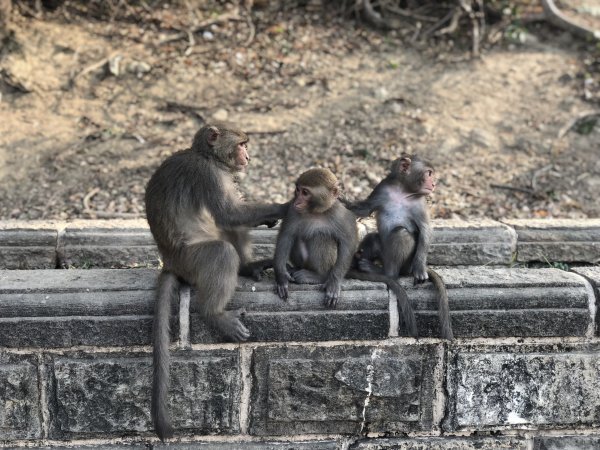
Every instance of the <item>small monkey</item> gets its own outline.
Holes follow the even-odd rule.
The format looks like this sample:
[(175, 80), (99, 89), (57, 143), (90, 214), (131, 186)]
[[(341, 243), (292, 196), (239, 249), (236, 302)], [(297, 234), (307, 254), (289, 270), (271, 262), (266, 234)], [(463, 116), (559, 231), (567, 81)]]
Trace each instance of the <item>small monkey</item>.
[(163, 261), (163, 268), (159, 277), (153, 329), (153, 379), (152, 414), (155, 430), (162, 441), (173, 434), (168, 412), (169, 360), (169, 322), (171, 302), (176, 298), (181, 280), (195, 287), (201, 314), (206, 322), (232, 341), (245, 341), (250, 333), (240, 320), (244, 310), (224, 311), (234, 293), (238, 274), (257, 275), (270, 261), (250, 262), (251, 252), (248, 227), (265, 223), (272, 224), (286, 213), (287, 204), (255, 204), (242, 202), (233, 174), (245, 170), (250, 160), (247, 149), (248, 136), (229, 124), (213, 123), (202, 127), (194, 137), (191, 148), (175, 153), (164, 161), (152, 176), (147, 186), (145, 197), (147, 219)]
[[(438, 312), (442, 338), (452, 340), (453, 334), (450, 321), (448, 299), (445, 286), (440, 276), (425, 264), (431, 238), (431, 228), (426, 199), (435, 189), (434, 169), (430, 163), (414, 155), (402, 154), (400, 158), (394, 161), (387, 177), (378, 184), (366, 200), (347, 205), (350, 209), (362, 218), (375, 212), (378, 232), (367, 235), (360, 246), (361, 255), (357, 264), (361, 271), (369, 273), (381, 273), (394, 279), (398, 276), (412, 274), (416, 283), (421, 283), (431, 278), (438, 292)], [(376, 266), (375, 261), (381, 261), (383, 267)]]
[[(334, 308), (339, 300), (341, 281), (344, 277), (367, 281), (384, 282), (396, 295), (410, 334), (416, 337), (416, 320), (405, 291), (394, 279), (375, 273), (364, 273), (351, 269), (358, 241), (356, 222), (356, 216), (343, 206), (338, 199), (340, 192), (337, 179), (333, 173), (326, 169), (312, 169), (305, 172), (298, 178), (293, 201), (283, 222), (278, 236), (275, 254), (275, 274), (279, 297), (288, 299), (288, 282), (293, 281), (300, 284), (324, 284), (326, 305)], [(292, 263), (291, 270), (286, 269), (288, 261)]]
[[(297, 179), (294, 198), (282, 222), (277, 241), (274, 260), (274, 266), (278, 295), (283, 299), (288, 299), (288, 281), (294, 281), (301, 284), (324, 284), (326, 305), (330, 307), (336, 307), (340, 294), (342, 280), (350, 268), (358, 243), (358, 236), (355, 216), (338, 201), (339, 191), (337, 178), (329, 169), (317, 168), (305, 172)], [(291, 271), (286, 267), (289, 260), (292, 264)]]

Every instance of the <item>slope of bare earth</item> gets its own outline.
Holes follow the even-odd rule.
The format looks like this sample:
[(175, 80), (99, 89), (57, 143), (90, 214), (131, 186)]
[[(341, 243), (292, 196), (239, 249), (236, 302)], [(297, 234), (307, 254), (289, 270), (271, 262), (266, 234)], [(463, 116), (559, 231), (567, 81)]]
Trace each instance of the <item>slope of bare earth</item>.
[(251, 165), (240, 186), (247, 199), (281, 201), (290, 197), (297, 174), (312, 166), (328, 166), (340, 177), (347, 198), (364, 197), (384, 174), (389, 162), (405, 150), (428, 156), (436, 167), (441, 181), (432, 201), (433, 217), (499, 217), (600, 217), (600, 125), (557, 137), (560, 131), (580, 113), (600, 108), (582, 96), (584, 49), (566, 33), (545, 27), (528, 34), (524, 44), (493, 47), (477, 60), (461, 57), (462, 52), (419, 51), (391, 32), (385, 35), (354, 22), (310, 13), (255, 11), (248, 17), (227, 4), (215, 12), (207, 8), (194, 11), (197, 21), (220, 18), (191, 37), (175, 38), (191, 11), (164, 8), (154, 13), (152, 22), (79, 20), (56, 14), (40, 19), (18, 16), (13, 24), (21, 49), (0, 60), (0, 218), (142, 217), (144, 185), (161, 160), (173, 152), (187, 147), (201, 122), (215, 118), (234, 121), (251, 133)]

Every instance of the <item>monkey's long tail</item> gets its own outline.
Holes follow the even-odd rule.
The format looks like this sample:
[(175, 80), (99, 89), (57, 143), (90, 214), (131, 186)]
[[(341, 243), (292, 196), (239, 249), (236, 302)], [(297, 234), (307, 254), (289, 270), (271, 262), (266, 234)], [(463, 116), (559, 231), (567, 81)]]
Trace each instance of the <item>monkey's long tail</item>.
[(416, 319), (414, 311), (409, 300), (405, 289), (394, 279), (380, 274), (370, 273), (366, 273), (355, 270), (350, 270), (347, 275), (347, 278), (352, 278), (364, 281), (381, 282), (385, 283), (388, 289), (392, 291), (396, 296), (398, 305), (405, 325), (409, 335), (416, 338), (418, 335)]
[(163, 270), (159, 276), (157, 294), (155, 305), (153, 328), (153, 368), (152, 417), (155, 430), (161, 440), (171, 437), (173, 433), (168, 410), (169, 365), (170, 320), (171, 302), (178, 296), (179, 281), (173, 273)]
[(427, 271), (429, 278), (433, 283), (438, 292), (438, 314), (440, 325), (440, 334), (443, 339), (453, 340), (454, 338), (451, 323), (447, 290), (443, 281), (439, 274), (432, 269), (428, 268)]

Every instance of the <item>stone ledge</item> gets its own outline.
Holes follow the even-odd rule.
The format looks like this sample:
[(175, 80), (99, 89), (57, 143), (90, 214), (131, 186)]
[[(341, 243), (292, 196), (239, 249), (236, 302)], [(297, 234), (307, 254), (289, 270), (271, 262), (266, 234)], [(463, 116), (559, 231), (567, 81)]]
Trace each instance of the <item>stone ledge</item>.
[(579, 262), (596, 263), (600, 262), (600, 219), (588, 219), (584, 220), (568, 219), (555, 219), (551, 220), (533, 219), (521, 220), (503, 220), (504, 223), (514, 228), (517, 234), (517, 260), (521, 262), (535, 261), (546, 262)]
[[(150, 344), (157, 270), (144, 269), (112, 270), (108, 269), (78, 270), (0, 271), (0, 347), (68, 347), (84, 345), (114, 346), (141, 345)], [(172, 335), (177, 337), (178, 329), (177, 314), (178, 304), (173, 306)]]
[(356, 445), (351, 447), (354, 450), (528, 450), (527, 440), (517, 437), (475, 438), (433, 437), (425, 437), (423, 438), (401, 439), (388, 438), (390, 439), (368, 439), (361, 441)]
[[(434, 229), (434, 239), (429, 256), (430, 263), (434, 265), (509, 265), (515, 258), (521, 262), (538, 261), (595, 263), (600, 261), (600, 219), (572, 220), (557, 219), (547, 220), (506, 220), (502, 223), (486, 219), (466, 221), (437, 219), (432, 221)], [(133, 220), (81, 220), (73, 222), (0, 222), (0, 268), (13, 269), (34, 269), (62, 267), (115, 267), (157, 267), (159, 256), (145, 220)], [(261, 227), (251, 230), (255, 257), (260, 258), (272, 256), (278, 230)], [(362, 233), (373, 229), (373, 220), (363, 220), (358, 224)]]
[[(113, 346), (150, 345), (157, 269), (73, 269), (28, 271), (10, 270), (0, 271), (0, 348), (41, 347), (65, 348), (84, 345)], [(585, 280), (576, 274), (553, 269), (517, 269), (478, 267), (438, 269), (448, 288), (452, 324), (456, 337), (576, 337), (592, 335), (594, 326), (595, 299)], [(290, 301), (284, 302), (276, 296), (274, 281), (269, 278), (259, 282), (240, 277), (230, 309), (245, 308), (247, 312), (244, 321), (252, 333), (250, 341), (283, 341), (374, 340), (407, 333), (390, 307), (390, 296), (384, 284), (344, 279), (339, 306), (333, 310), (324, 306), (323, 292), (316, 286), (290, 284)], [(400, 279), (416, 312), (420, 336), (438, 336), (437, 306), (434, 287), (430, 282), (416, 287), (408, 277)], [(190, 304), (190, 343), (222, 343), (223, 338), (207, 327), (197, 314), (196, 302), (192, 298)], [(178, 305), (172, 305), (172, 339), (176, 340), (179, 333)], [(186, 305), (181, 312), (185, 318), (189, 312)]]

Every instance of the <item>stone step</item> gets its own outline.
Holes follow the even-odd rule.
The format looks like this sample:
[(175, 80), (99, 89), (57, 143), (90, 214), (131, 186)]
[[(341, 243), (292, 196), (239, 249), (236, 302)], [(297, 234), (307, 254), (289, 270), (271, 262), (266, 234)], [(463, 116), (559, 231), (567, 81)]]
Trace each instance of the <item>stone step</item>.
[[(36, 347), (65, 348), (84, 345), (113, 346), (148, 345), (150, 341), (155, 286), (158, 269), (71, 269), (67, 270), (0, 270), (0, 347)], [(598, 284), (598, 267), (581, 269), (587, 276), (555, 269), (517, 269), (482, 267), (447, 268), (437, 269), (447, 285), (453, 329), (456, 337), (577, 337), (594, 335), (596, 302), (590, 282)], [(396, 303), (382, 283), (344, 280), (338, 308), (331, 310), (323, 305), (323, 292), (316, 286), (290, 284), (290, 300), (283, 302), (276, 294), (272, 277), (259, 282), (240, 277), (237, 289), (229, 309), (246, 308), (244, 322), (252, 333), (251, 342), (352, 340), (359, 339), (371, 340), (406, 334), (403, 325), (399, 323)], [(180, 291), (180, 303), (172, 306), (172, 338), (184, 345), (222, 342), (222, 337), (207, 327), (198, 315), (193, 293), (185, 284)], [(414, 286), (408, 277), (400, 280), (416, 312), (420, 336), (438, 336), (437, 307), (432, 283)]]
[[(579, 262), (596, 263), (600, 261), (600, 219), (582, 220), (527, 220), (499, 222), (488, 220), (463, 221), (453, 220), (433, 220), (434, 239), (429, 256), (429, 262), (434, 265), (508, 265), (516, 260), (520, 262), (538, 261), (543, 263), (556, 262)], [(158, 267), (159, 256), (146, 222), (141, 220), (85, 220), (67, 223), (29, 222), (0, 222), (0, 269), (38, 269), (62, 267), (75, 267), (79, 268), (100, 267), (111, 268)], [(255, 258), (269, 257), (273, 254), (277, 230), (261, 227), (251, 230)], [(358, 226), (361, 233), (374, 230), (374, 221), (361, 219)]]
[[(13, 269), (34, 269), (64, 267), (88, 268), (93, 267), (158, 267), (159, 255), (145, 220), (91, 220), (59, 224), (28, 222), (0, 222), (0, 268)], [(488, 220), (468, 222), (443, 220), (434, 222), (435, 240), (429, 257), (432, 264), (444, 265), (507, 264), (512, 261), (516, 243), (514, 231), (501, 223)], [(259, 227), (251, 231), (255, 258), (265, 258), (273, 256), (278, 229)], [(358, 224), (361, 234), (374, 229), (374, 221), (364, 221)]]

